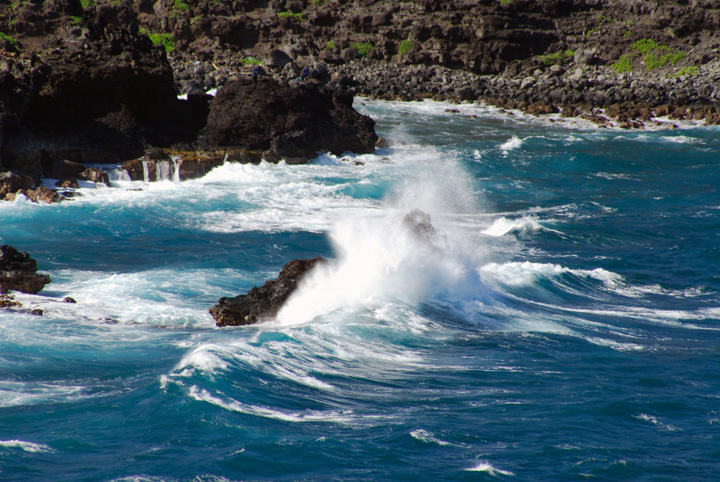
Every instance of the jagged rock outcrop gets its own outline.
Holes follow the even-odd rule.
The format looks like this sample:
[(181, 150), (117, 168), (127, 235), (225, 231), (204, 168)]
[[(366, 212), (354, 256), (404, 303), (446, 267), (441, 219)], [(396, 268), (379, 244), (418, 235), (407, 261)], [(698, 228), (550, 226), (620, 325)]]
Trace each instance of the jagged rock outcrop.
[(262, 287), (256, 287), (252, 289), (245, 295), (240, 295), (233, 298), (221, 298), (217, 305), (208, 310), (216, 321), (217, 326), (236, 326), (253, 324), (269, 320), (275, 317), (283, 305), (298, 286), (300, 282), (315, 266), (326, 262), (325, 258), (317, 257), (312, 259), (300, 260), (292, 260), (285, 265), (277, 278), (266, 282)]
[[(195, 140), (207, 114), (207, 102), (178, 100), (173, 83), (173, 73), (162, 47), (155, 47), (147, 37), (139, 32), (136, 23), (117, 28), (106, 20), (108, 16), (121, 16), (122, 7), (103, 7), (85, 10), (84, 28), (70, 28), (43, 49), (32, 51), (19, 49), (17, 41), (7, 45), (9, 51), (0, 64), (0, 167), (14, 171), (23, 171), (37, 179), (42, 176), (70, 177), (67, 170), (80, 163), (117, 162), (142, 155), (146, 145), (168, 146)], [(46, 30), (59, 20), (40, 16), (38, 21), (47, 20)], [(88, 177), (98, 178), (97, 173), (87, 172)], [(56, 168), (58, 163), (65, 163), (58, 172)]]
[(361, 153), (373, 152), (377, 137), (372, 119), (355, 111), (352, 106), (352, 96), (327, 89), (315, 84), (282, 84), (266, 78), (255, 86), (251, 82), (238, 80), (230, 82), (220, 89), (211, 105), (206, 126), (202, 132), (199, 144), (202, 149), (211, 149), (239, 147), (247, 151), (262, 153), (262, 157), (269, 161), (285, 160), (289, 163), (303, 163), (317, 156), (318, 151), (328, 151), (338, 155), (346, 151)]
[(25, 293), (36, 294), (43, 289), (43, 287), (51, 281), (49, 275), (37, 273), (37, 262), (33, 259), (25, 252), (20, 252), (8, 245), (2, 245), (0, 248), (0, 293), (6, 293), (11, 290), (19, 291)]

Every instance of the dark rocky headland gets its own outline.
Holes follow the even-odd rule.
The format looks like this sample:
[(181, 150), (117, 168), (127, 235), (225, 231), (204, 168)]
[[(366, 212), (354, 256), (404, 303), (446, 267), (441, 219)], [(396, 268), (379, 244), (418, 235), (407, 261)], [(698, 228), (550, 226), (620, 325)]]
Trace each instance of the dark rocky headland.
[[(720, 65), (717, 53), (720, 42), (720, 5), (710, 0), (423, 0), (398, 2), (393, 0), (2, 0), (0, 6), (0, 198), (11, 199), (21, 192), (31, 199), (53, 202), (58, 194), (39, 185), (40, 177), (59, 179), (59, 188), (73, 188), (79, 180), (108, 183), (104, 173), (85, 164), (121, 163), (132, 178), (159, 178), (171, 159), (178, 164), (179, 178), (197, 177), (225, 160), (305, 162), (319, 151), (372, 152), (376, 139), (372, 120), (352, 110), (352, 96), (358, 94), (387, 99), (411, 100), (426, 99), (481, 102), (540, 115), (555, 113), (582, 117), (602, 125), (640, 129), (658, 117), (699, 120), (718, 125)], [(249, 72), (259, 63), (259, 80), (255, 86)], [(211, 88), (219, 88), (216, 98), (205, 94)], [(306, 66), (310, 76), (298, 85)]]

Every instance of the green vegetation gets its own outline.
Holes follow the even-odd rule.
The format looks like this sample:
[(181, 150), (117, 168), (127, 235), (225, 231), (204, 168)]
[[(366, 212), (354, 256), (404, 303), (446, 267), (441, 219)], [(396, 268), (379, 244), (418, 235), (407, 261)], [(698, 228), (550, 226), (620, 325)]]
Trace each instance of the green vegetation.
[(263, 65), (261, 61), (250, 56), (248, 56), (243, 59), (243, 64), (244, 66), (255, 65)]
[(575, 52), (569, 49), (562, 52), (557, 52), (549, 54), (541, 55), (537, 56), (538, 59), (542, 61), (545, 65), (564, 64), (570, 61), (574, 56)]
[(292, 18), (299, 21), (303, 21), (304, 20), (303, 15), (302, 13), (295, 13), (287, 11), (283, 11), (276, 14), (280, 18)]
[(179, 11), (189, 11), (190, 8), (188, 4), (182, 0), (174, 0), (174, 8)]
[(510, 5), (513, 1), (514, 0), (498, 0), (501, 6), (506, 6)]
[(399, 46), (398, 55), (401, 56), (413, 50), (414, 46), (414, 42), (410, 39), (406, 39), (401, 42)]
[(374, 46), (371, 42), (368, 41), (360, 43), (355, 43), (351, 44), (351, 47), (357, 49), (358, 53), (363, 57), (365, 57), (369, 51), (376, 49), (375, 48)]
[(653, 70), (657, 68), (661, 68), (668, 64), (673, 65), (682, 60), (686, 55), (682, 52), (668, 52), (663, 54), (659, 55), (655, 53), (650, 53), (643, 57), (643, 62), (648, 70)]
[(684, 67), (679, 70), (670, 76), (672, 78), (684, 76), (693, 76), (698, 74), (699, 72), (699, 67), (697, 66), (687, 66), (689, 67)]
[(337, 49), (336, 43), (332, 40), (331, 40), (329, 41), (328, 41), (325, 47), (325, 50), (333, 50), (333, 51)]
[(654, 41), (650, 39), (644, 39), (637, 41), (632, 45), (632, 49), (642, 54), (646, 54), (652, 51), (654, 51), (662, 48), (667, 49), (667, 46), (662, 46), (658, 44)]
[(650, 39), (643, 39), (636, 42), (632, 45), (632, 49), (639, 54), (643, 56), (642, 61), (648, 71), (663, 67), (669, 63), (672, 65), (682, 60), (685, 56), (684, 52), (675, 51), (671, 51), (668, 46), (658, 44), (654, 41)]
[(95, 0), (80, 0), (81, 5), (83, 9), (86, 9), (92, 6), (95, 6), (96, 4)]
[(172, 52), (175, 48), (175, 39), (173, 35), (169, 33), (151, 33), (145, 29), (140, 29), (140, 33), (148, 36), (148, 37), (154, 45), (162, 45), (165, 49), (166, 53)]
[(630, 72), (633, 70), (632, 59), (628, 54), (623, 54), (618, 61), (612, 64), (611, 67), (618, 73)]
[(0, 32), (0, 39), (5, 40), (11, 43), (11, 44), (16, 42), (16, 39), (13, 37), (9, 35), (2, 32)]
[(68, 16), (68, 18), (71, 24), (74, 25), (81, 25), (82, 23), (82, 17), (76, 16)]
[(669, 64), (673, 65), (679, 62), (685, 58), (685, 54), (680, 51), (674, 51), (665, 45), (661, 45), (650, 39), (642, 39), (633, 43), (630, 52), (622, 55), (620, 59), (610, 66), (618, 73), (633, 71), (633, 63), (636, 59), (640, 58), (646, 69), (649, 71), (664, 67)]

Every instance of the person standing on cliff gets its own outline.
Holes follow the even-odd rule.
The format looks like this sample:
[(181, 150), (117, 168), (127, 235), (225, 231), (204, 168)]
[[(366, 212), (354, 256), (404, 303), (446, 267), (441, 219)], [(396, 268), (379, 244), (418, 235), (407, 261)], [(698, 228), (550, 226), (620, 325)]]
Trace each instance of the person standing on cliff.
[(259, 72), (259, 68), (256, 66), (255, 65), (252, 69), (252, 82), (253, 88), (256, 88), (257, 87)]
[(306, 66), (305, 66), (301, 74), (301, 79), (303, 82), (307, 82), (309, 75), (309, 68)]

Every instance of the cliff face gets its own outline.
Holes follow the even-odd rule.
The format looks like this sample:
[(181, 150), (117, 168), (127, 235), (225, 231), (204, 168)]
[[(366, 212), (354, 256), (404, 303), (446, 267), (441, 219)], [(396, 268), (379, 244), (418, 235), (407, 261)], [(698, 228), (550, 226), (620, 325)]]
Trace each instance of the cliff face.
[[(664, 47), (684, 54), (683, 65), (701, 65), (715, 58), (714, 49), (720, 46), (720, 4), (710, 0), (422, 0), (399, 2), (395, 0), (157, 0), (86, 0), (84, 11), (79, 0), (48, 1), (33, 0), (0, 7), (0, 31), (23, 38), (37, 38), (78, 25), (84, 28), (86, 19), (123, 26), (135, 22), (156, 40), (166, 44), (171, 58), (179, 65), (198, 60), (236, 69), (250, 58), (260, 59), (265, 65), (281, 68), (291, 61), (301, 62), (311, 57), (329, 64), (340, 64), (355, 58), (359, 52), (370, 59), (391, 60), (407, 64), (437, 65), (482, 74), (529, 74), (539, 64), (538, 56), (568, 53), (582, 62), (615, 63), (639, 40), (649, 39)], [(184, 81), (192, 78), (192, 70), (180, 69)]]

